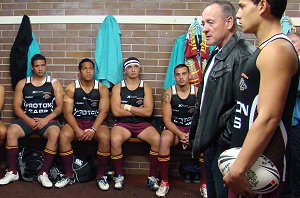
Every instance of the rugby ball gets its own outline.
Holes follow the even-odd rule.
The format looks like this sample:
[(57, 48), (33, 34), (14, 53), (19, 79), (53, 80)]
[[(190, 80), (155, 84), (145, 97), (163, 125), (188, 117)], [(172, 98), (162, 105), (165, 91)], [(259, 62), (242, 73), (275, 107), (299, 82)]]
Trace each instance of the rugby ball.
[[(251, 190), (256, 193), (261, 194), (265, 194), (271, 192), (277, 188), (279, 184), (280, 176), (278, 170), (274, 164), (272, 163), (270, 159), (263, 155), (261, 155), (250, 169), (246, 172), (246, 176), (248, 180), (250, 187)], [(227, 150), (226, 150), (219, 156), (218, 161), (218, 165), (221, 172), (224, 175), (228, 173), (232, 164), (233, 164), (239, 153), (241, 149), (242, 148), (232, 148)]]

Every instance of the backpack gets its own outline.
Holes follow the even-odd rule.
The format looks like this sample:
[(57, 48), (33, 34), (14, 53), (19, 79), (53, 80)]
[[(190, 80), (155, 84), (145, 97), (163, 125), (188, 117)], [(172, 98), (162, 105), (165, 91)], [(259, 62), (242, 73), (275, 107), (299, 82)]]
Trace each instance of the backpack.
[(74, 155), (73, 158), (73, 165), (72, 163), (73, 169), (73, 173), (75, 178), (77, 182), (86, 182), (96, 177), (96, 169), (91, 156), (89, 156), (84, 160), (81, 159)]
[(37, 150), (25, 147), (22, 147), (20, 150), (17, 161), (17, 168), (20, 178), (21, 179), (27, 181), (37, 181), (38, 176), (39, 172), (42, 167), (43, 163), (43, 159), (42, 152), (41, 152)]

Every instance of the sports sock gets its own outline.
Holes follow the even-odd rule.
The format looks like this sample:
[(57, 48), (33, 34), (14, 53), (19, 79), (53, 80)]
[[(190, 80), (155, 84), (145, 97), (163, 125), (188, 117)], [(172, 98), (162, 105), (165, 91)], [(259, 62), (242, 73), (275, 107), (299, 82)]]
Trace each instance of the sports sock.
[(149, 158), (150, 164), (149, 176), (154, 176), (156, 177), (157, 170), (158, 164), (158, 153), (150, 150), (149, 154), (150, 160)]
[(111, 156), (112, 162), (114, 166), (115, 171), (117, 175), (123, 175), (122, 168), (122, 163), (123, 159), (122, 161), (123, 155), (122, 154), (115, 156)]
[(45, 148), (43, 152), (43, 165), (39, 173), (40, 174), (42, 174), (44, 172), (48, 173), (49, 169), (50, 169), (54, 158), (56, 154), (56, 151), (48, 150), (50, 149)]
[(15, 175), (17, 172), (17, 164), (18, 150), (18, 146), (10, 146), (6, 145), (6, 151), (8, 167), (8, 170), (13, 172)]
[(97, 159), (98, 165), (97, 170), (97, 174), (96, 178), (100, 178), (100, 177), (104, 176), (106, 167), (107, 167), (109, 160), (110, 153), (108, 152), (102, 152), (98, 150), (97, 153)]
[(66, 176), (71, 177), (73, 176), (73, 171), (72, 167), (73, 159), (73, 150), (69, 150), (71, 151), (61, 152), (60, 155), (64, 166), (65, 174)]
[(159, 163), (160, 167), (160, 171), (161, 179), (162, 180), (166, 182), (168, 181), (168, 174), (169, 168), (170, 154), (168, 155), (159, 155), (158, 158)]

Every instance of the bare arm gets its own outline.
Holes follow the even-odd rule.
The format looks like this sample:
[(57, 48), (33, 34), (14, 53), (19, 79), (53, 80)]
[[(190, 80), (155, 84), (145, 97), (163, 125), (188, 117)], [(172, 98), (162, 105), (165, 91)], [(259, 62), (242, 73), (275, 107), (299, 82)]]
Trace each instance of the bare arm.
[[(241, 151), (233, 165), (229, 174), (224, 177), (225, 183), (230, 184), (235, 191), (239, 192), (243, 192), (242, 187), (239, 186), (241, 182), (241, 177), (244, 177), (246, 171), (250, 169), (259, 156), (264, 150), (268, 144), (274, 133), (274, 132), (280, 121), (285, 104), (292, 76), (297, 72), (297, 58), (291, 47), (287, 47), (282, 40), (278, 40), (271, 43), (267, 46), (264, 49), (260, 54), (257, 60), (257, 65), (260, 72), (260, 81), (258, 105), (258, 115), (250, 129), (243, 144)], [(274, 80), (274, 76), (276, 76), (276, 80)]]
[(112, 112), (115, 117), (122, 117), (133, 116), (133, 114), (131, 112), (127, 111), (122, 107), (121, 102), (121, 97), (120, 93), (121, 87), (121, 83), (115, 85), (112, 90), (111, 101), (111, 108)]
[(64, 98), (63, 101), (63, 110), (64, 116), (69, 125), (72, 126), (73, 129), (78, 139), (83, 135), (83, 130), (79, 128), (79, 127), (73, 114), (74, 105), (74, 101), (75, 83), (73, 82), (66, 87)]
[(96, 129), (101, 125), (106, 118), (109, 110), (109, 92), (107, 88), (101, 83), (99, 82), (100, 99), (99, 106), (99, 113), (93, 125), (93, 128)]
[(1, 83), (0, 86), (0, 114), (3, 108), (5, 96), (5, 89), (3, 85)]
[(52, 84), (53, 86), (55, 99), (56, 105), (56, 107), (51, 114), (50, 114), (46, 117), (48, 121), (55, 119), (56, 117), (62, 113), (63, 109), (63, 100), (64, 92), (62, 86), (59, 81), (55, 80), (54, 79)]
[(172, 132), (181, 139), (181, 138), (185, 138), (185, 134), (178, 129), (176, 125), (172, 122), (172, 115), (171, 98), (171, 88), (167, 88), (169, 89), (165, 90), (162, 96), (162, 102), (161, 100), (162, 108), (162, 115), (164, 123), (166, 128)]
[(13, 109), (16, 116), (21, 119), (29, 126), (33, 129), (35, 127), (36, 123), (34, 119), (29, 117), (25, 114), (23, 108), (22, 110), (23, 98), (23, 89), (25, 84), (25, 80), (27, 79), (22, 79), (24, 80), (19, 81), (16, 86), (13, 99)]

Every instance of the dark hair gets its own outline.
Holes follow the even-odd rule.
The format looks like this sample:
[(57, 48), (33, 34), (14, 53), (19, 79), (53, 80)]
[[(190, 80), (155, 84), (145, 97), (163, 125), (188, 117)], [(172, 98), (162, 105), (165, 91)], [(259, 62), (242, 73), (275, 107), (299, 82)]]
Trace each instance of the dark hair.
[(234, 28), (238, 27), (237, 26), (236, 11), (233, 5), (229, 1), (225, 1), (213, 0), (215, 1), (211, 1), (207, 6), (207, 7), (211, 5), (215, 4), (219, 5), (222, 9), (222, 11), (226, 18), (229, 17), (233, 17), (234, 23)]
[[(271, 10), (271, 15), (278, 19), (282, 19), (281, 18), (283, 15), (286, 9), (287, 4), (287, 0), (267, 0), (268, 4), (269, 3)], [(250, 0), (256, 5), (262, 0)]]
[(94, 69), (95, 65), (94, 67), (94, 63), (91, 59), (87, 58), (85, 58), (81, 60), (78, 66), (78, 69), (81, 70), (82, 66), (83, 63), (88, 62), (92, 63)]
[(174, 73), (175, 75), (175, 70), (178, 68), (187, 68), (187, 69), (189, 73), (189, 67), (187, 65), (183, 64), (178, 64), (174, 69)]
[(34, 63), (34, 61), (39, 60), (44, 60), (46, 64), (46, 59), (43, 55), (39, 54), (35, 54), (31, 59), (31, 65), (35, 64)]

